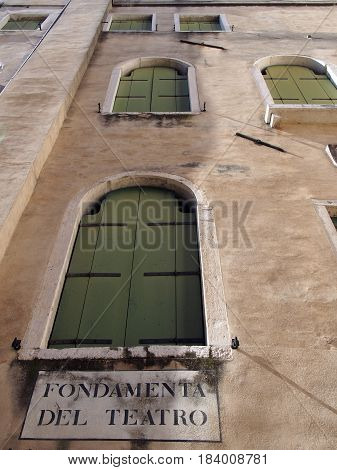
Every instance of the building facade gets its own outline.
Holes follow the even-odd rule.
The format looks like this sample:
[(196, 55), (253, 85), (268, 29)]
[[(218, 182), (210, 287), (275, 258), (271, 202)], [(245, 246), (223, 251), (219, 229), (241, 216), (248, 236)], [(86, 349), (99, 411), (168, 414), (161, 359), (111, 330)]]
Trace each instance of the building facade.
[[(72, 449), (204, 449), (332, 449), (336, 447), (337, 263), (335, 156), (337, 109), (336, 9), (332, 2), (299, 1), (211, 2), (127, 1), (72, 0), (66, 4), (58, 0), (6, 1), (0, 6), (0, 85), (0, 169), (1, 173), (0, 252), (1, 435), (3, 448)], [(24, 439), (21, 432), (39, 372), (89, 371), (102, 373), (118, 371), (209, 371), (217, 377), (219, 432), (218, 439), (179, 439), (172, 433), (157, 441), (144, 432), (129, 438), (100, 439), (62, 436), (62, 429), (53, 437)], [(141, 228), (146, 235), (158, 228), (161, 241), (174, 240), (173, 247), (136, 247)], [(118, 260), (109, 257), (116, 251), (102, 242), (119, 240), (123, 227), (130, 228), (132, 250), (117, 248)], [(143, 215), (141, 201), (155, 200), (161, 214), (150, 219)], [(131, 202), (136, 214), (132, 219), (113, 210), (115, 202)], [(100, 323), (99, 313), (108, 311), (112, 304), (120, 317)], [(193, 233), (194, 245), (188, 249), (178, 243)]]

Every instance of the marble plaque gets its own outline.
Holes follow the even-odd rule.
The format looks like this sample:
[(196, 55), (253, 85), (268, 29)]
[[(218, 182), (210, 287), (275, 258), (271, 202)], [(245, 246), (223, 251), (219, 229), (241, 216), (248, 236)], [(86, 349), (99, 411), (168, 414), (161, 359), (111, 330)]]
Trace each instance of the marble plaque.
[(163, 371), (107, 371), (85, 372), (76, 371), (40, 372), (31, 400), (22, 432), (21, 439), (55, 439), (126, 440), (140, 439), (148, 440), (191, 441), (220, 441), (219, 417), (216, 379), (212, 371), (161, 370)]

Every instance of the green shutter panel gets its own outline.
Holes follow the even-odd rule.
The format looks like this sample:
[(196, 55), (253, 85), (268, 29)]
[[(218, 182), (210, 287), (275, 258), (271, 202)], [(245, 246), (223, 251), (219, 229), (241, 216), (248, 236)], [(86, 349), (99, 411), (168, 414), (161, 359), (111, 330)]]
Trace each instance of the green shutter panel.
[(177, 276), (176, 280), (177, 330), (178, 345), (188, 344), (201, 345), (205, 344), (203, 320), (203, 313), (201, 299), (200, 276)]
[(141, 30), (143, 25), (143, 22), (140, 20), (133, 20), (132, 22), (131, 20), (130, 30)]
[(190, 106), (188, 84), (187, 76), (179, 74), (175, 69), (167, 67), (144, 67), (133, 71), (129, 76), (121, 78), (118, 89), (113, 109), (114, 112), (183, 112), (190, 111)]
[(291, 66), (290, 73), (305, 99), (306, 103), (311, 104), (328, 104), (330, 100), (328, 95), (325, 92), (316, 79), (316, 77), (313, 71), (305, 67), (297, 66)]
[(275, 103), (283, 103), (283, 102), (279, 93), (268, 71), (268, 69), (265, 69), (264, 74), (264, 78), (272, 97)]
[(176, 240), (176, 270), (180, 275), (176, 277), (176, 296), (177, 334), (178, 344), (204, 344), (204, 335), (203, 314), (200, 277), (199, 245), (197, 229), (196, 216), (195, 212), (188, 205), (183, 203), (177, 213)]
[(102, 210), (101, 224), (92, 266), (92, 276), (89, 281), (87, 294), (79, 331), (79, 338), (82, 347), (103, 345), (119, 346), (124, 344), (128, 304), (135, 239), (139, 196), (139, 188), (128, 188), (115, 191), (106, 196)]
[(175, 87), (175, 69), (170, 68), (166, 67), (156, 67), (154, 70), (153, 86), (152, 95), (151, 112), (176, 112)]
[(199, 22), (199, 27), (200, 31), (211, 31), (213, 30), (212, 25), (212, 23), (210, 22), (204, 21), (206, 22)]
[(116, 96), (113, 109), (114, 112), (126, 112), (127, 110), (128, 103), (130, 94), (131, 86), (133, 76), (133, 72), (127, 77), (121, 77)]
[(188, 23), (188, 27), (189, 31), (198, 31), (200, 30), (199, 23), (195, 21), (189, 21)]
[(127, 111), (132, 112), (149, 112), (151, 105), (151, 93), (153, 77), (153, 67), (146, 67), (144, 68), (136, 69), (133, 73), (131, 85), (130, 94)]
[(127, 98), (130, 96), (131, 84), (132, 82), (129, 80), (125, 80), (121, 79), (120, 83), (118, 88), (117, 97), (123, 98)]

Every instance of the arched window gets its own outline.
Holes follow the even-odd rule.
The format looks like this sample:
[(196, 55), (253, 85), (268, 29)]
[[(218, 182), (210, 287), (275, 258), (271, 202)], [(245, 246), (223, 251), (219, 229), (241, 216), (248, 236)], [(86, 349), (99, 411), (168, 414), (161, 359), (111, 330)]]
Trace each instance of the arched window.
[(129, 113), (133, 114), (142, 113), (168, 114), (183, 113), (199, 113), (200, 109), (197, 88), (195, 69), (191, 64), (177, 59), (164, 57), (144, 57), (131, 60), (116, 66), (113, 70), (103, 107), (102, 114)]
[(272, 65), (261, 71), (263, 75), (270, 92), (275, 103), (292, 104), (337, 104), (337, 89), (326, 74), (317, 72), (306, 66), (292, 65)]
[(88, 213), (82, 217), (74, 246), (49, 343), (49, 348), (65, 348), (102, 346), (175, 345), (205, 345), (205, 339), (201, 288), (197, 223), (194, 203), (180, 198), (173, 190), (143, 186), (118, 189), (109, 193)]
[(121, 77), (113, 109), (114, 112), (190, 112), (188, 83), (187, 74), (181, 73), (175, 68), (159, 66), (153, 67), (145, 67), (137, 69), (124, 76)]

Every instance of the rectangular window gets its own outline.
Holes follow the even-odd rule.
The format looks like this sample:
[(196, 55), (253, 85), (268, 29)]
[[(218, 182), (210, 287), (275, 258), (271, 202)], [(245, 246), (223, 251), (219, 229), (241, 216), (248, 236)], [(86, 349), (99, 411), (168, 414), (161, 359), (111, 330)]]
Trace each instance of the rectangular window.
[(151, 31), (152, 29), (152, 19), (153, 18), (149, 17), (145, 19), (122, 20), (112, 20), (110, 27), (110, 31)]
[(40, 29), (41, 25), (45, 21), (47, 17), (27, 17), (25, 18), (20, 18), (16, 19), (14, 18), (10, 18), (8, 22), (2, 27), (2, 30), (35, 30)]
[(224, 31), (226, 32), (231, 31), (231, 28), (223, 14), (217, 15), (195, 16), (191, 16), (175, 14), (174, 17), (175, 27), (175, 31), (180, 32), (219, 32)]
[(102, 30), (105, 32), (150, 32), (156, 30), (156, 14), (144, 15), (127, 15), (123, 14), (119, 15), (115, 14), (109, 14), (104, 22)]
[(185, 19), (180, 21), (180, 30), (183, 31), (221, 31), (220, 22), (219, 24), (219, 19), (214, 18), (214, 19), (208, 21), (206, 20), (193, 20), (195, 21)]

